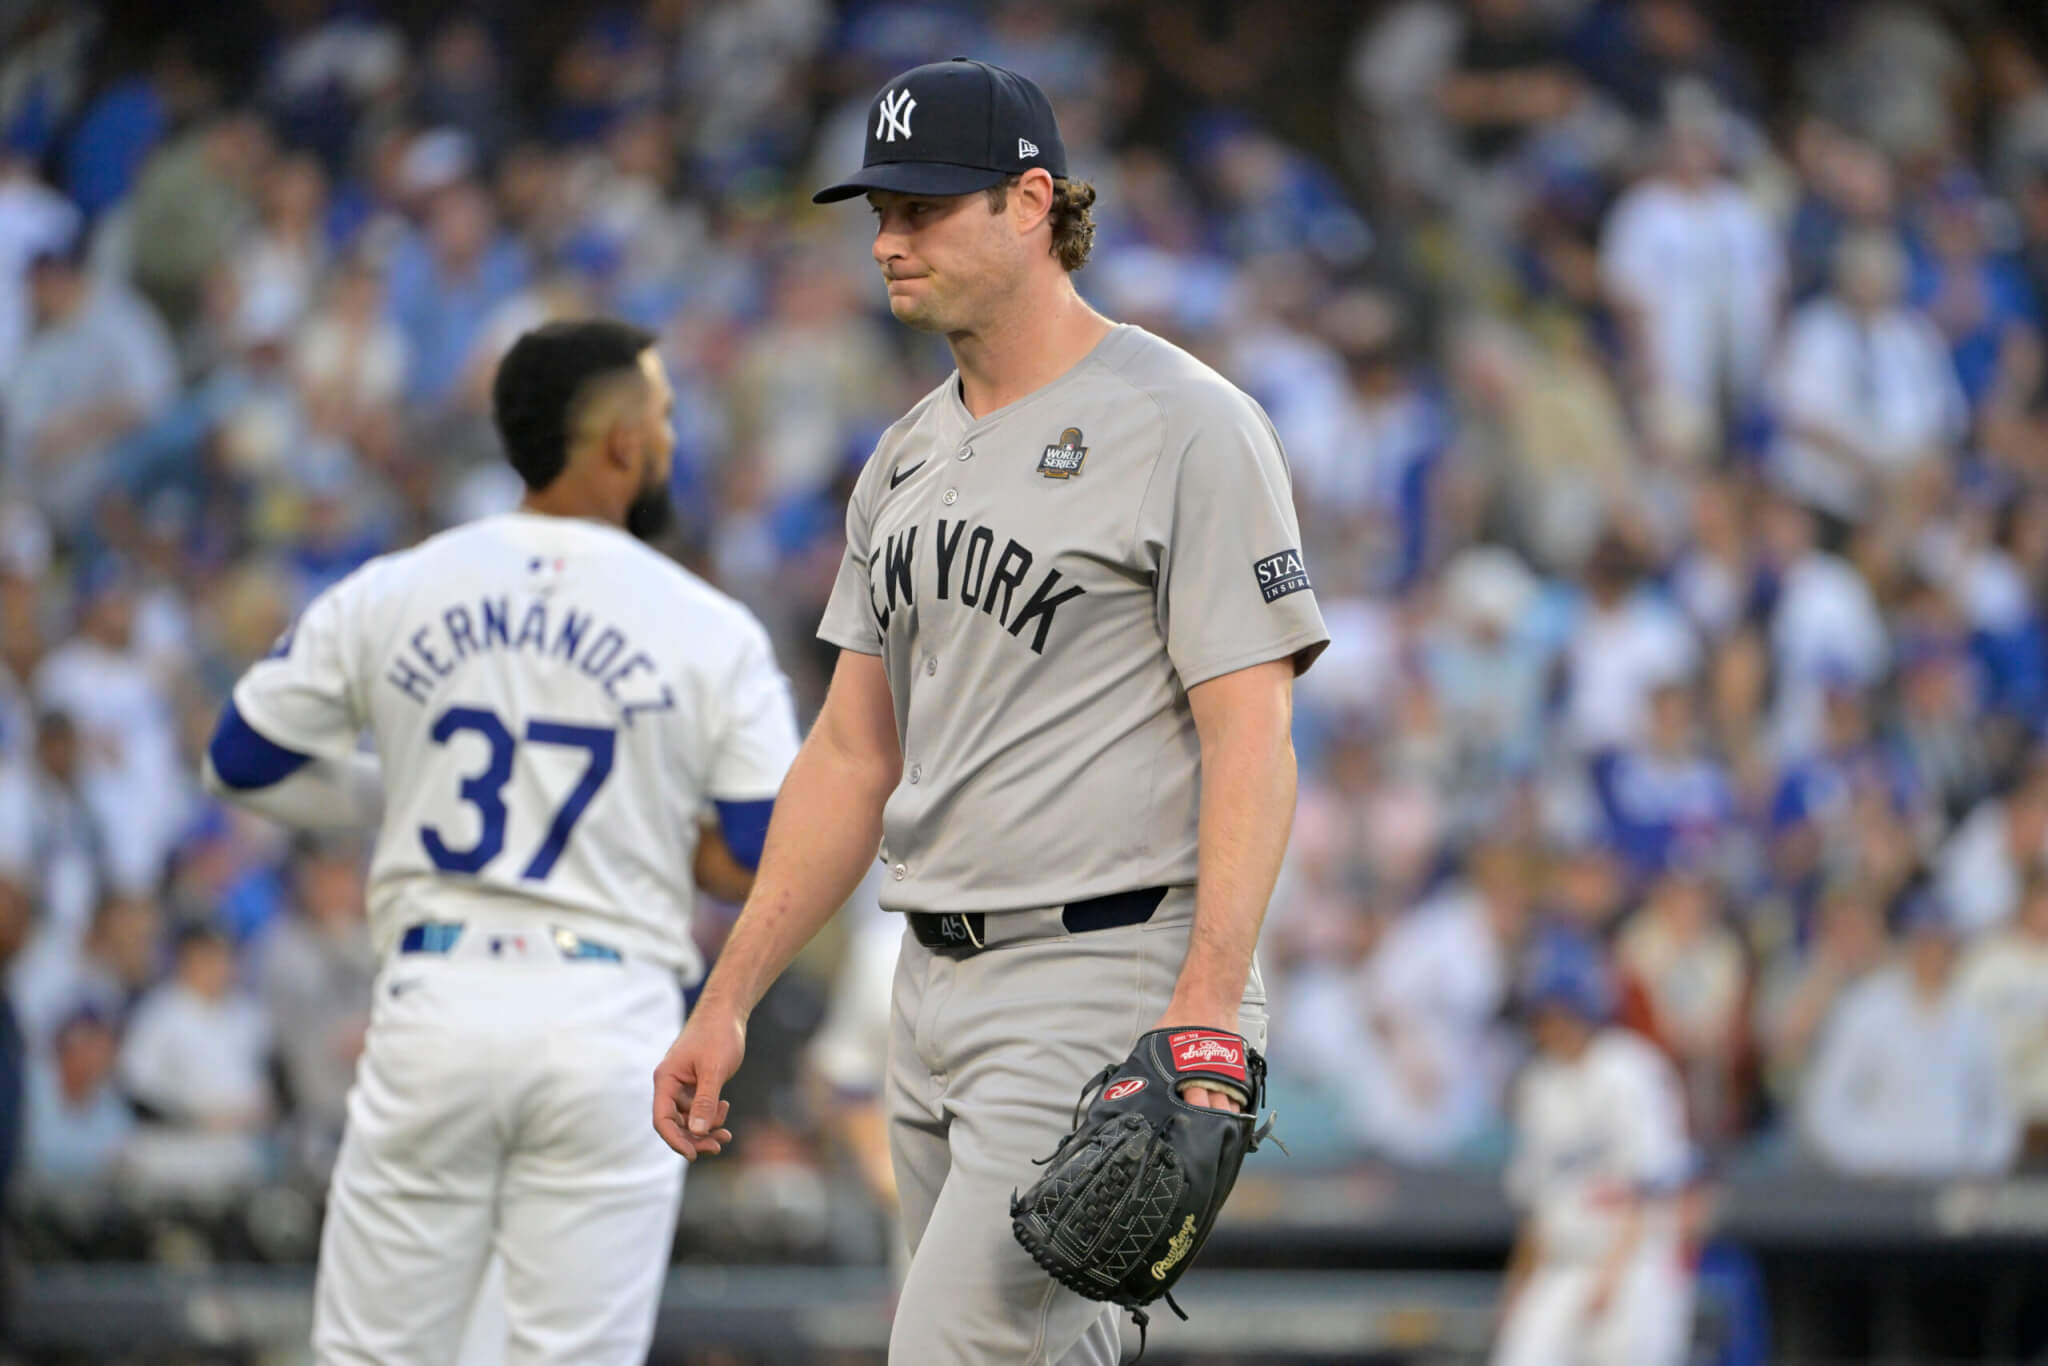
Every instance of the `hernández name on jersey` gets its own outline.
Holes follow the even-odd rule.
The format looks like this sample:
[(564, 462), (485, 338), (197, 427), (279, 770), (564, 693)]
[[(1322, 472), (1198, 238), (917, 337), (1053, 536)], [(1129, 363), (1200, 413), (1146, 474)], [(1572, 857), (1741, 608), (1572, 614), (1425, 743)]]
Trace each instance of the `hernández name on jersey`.
[(428, 621), (403, 637), (382, 672), (383, 681), (416, 703), (426, 705), (442, 682), (456, 674), (473, 658), (513, 654), (586, 677), (618, 705), (622, 722), (630, 725), (638, 714), (669, 711), (676, 705), (673, 687), (662, 679), (667, 671), (621, 627), (600, 618), (597, 613), (544, 593), (486, 593), (430, 611)]
[(933, 526), (913, 525), (891, 534), (869, 556), (869, 596), (879, 630), (886, 632), (898, 609), (916, 603), (920, 543), (929, 547), (933, 571), (924, 577), (931, 590), (932, 601), (983, 614), (1037, 654), (1043, 655), (1060, 606), (1086, 593), (1084, 586), (1063, 581), (1063, 573), (1013, 537), (1001, 536), (993, 527), (940, 517)]

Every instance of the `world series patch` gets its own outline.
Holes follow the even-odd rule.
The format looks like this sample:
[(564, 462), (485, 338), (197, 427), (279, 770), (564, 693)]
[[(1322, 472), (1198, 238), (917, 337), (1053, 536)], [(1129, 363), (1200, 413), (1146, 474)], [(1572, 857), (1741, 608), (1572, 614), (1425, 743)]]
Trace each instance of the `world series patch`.
[(1062, 432), (1057, 443), (1046, 446), (1037, 469), (1048, 478), (1066, 479), (1078, 474), (1088, 448), (1081, 444), (1083, 439), (1081, 429), (1071, 426)]
[(1312, 586), (1299, 549), (1289, 549), (1256, 561), (1254, 565), (1255, 577), (1265, 602), (1269, 604), (1297, 591), (1309, 590)]

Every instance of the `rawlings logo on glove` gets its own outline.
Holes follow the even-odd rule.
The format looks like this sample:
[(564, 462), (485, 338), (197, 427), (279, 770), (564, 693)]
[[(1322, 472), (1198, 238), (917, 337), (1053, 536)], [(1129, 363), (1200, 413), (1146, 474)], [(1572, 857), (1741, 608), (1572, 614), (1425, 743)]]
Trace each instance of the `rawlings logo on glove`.
[[(1105, 1068), (1084, 1087), (1076, 1109), (1076, 1127), (1045, 1162), (1045, 1175), (1012, 1201), (1013, 1232), (1035, 1261), (1060, 1283), (1089, 1298), (1130, 1308), (1142, 1332), (1149, 1321), (1143, 1307), (1161, 1297), (1185, 1319), (1169, 1292), (1198, 1254), (1236, 1180), (1243, 1158), (1270, 1134), (1271, 1122), (1258, 1128), (1254, 1112), (1263, 1099), (1265, 1059), (1239, 1035), (1206, 1029), (1158, 1029), (1143, 1035), (1125, 1062)], [(1195, 1085), (1237, 1096), (1245, 1114), (1190, 1104), (1181, 1093)]]
[(1241, 1038), (1216, 1031), (1184, 1031), (1171, 1034), (1169, 1039), (1175, 1068), (1182, 1071), (1210, 1068), (1226, 1073), (1241, 1085), (1247, 1080), (1245, 1058), (1246, 1045)]

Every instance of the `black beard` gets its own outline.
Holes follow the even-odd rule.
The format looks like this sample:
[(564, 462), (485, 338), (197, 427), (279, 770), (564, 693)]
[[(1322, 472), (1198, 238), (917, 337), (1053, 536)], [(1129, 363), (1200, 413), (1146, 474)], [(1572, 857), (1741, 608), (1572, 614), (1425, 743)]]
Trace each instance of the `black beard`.
[(673, 507), (667, 486), (661, 482), (644, 487), (630, 503), (626, 511), (624, 526), (631, 535), (645, 542), (655, 541), (668, 530), (673, 520)]

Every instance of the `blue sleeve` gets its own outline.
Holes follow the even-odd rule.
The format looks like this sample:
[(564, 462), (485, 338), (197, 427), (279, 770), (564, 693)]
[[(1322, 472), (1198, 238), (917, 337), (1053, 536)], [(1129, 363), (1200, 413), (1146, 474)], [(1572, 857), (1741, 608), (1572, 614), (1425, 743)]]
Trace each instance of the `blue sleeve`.
[(773, 799), (750, 801), (715, 801), (721, 836), (737, 862), (751, 871), (758, 868), (774, 803)]
[(289, 776), (309, 761), (310, 756), (282, 747), (260, 734), (246, 722), (230, 699), (225, 706), (208, 750), (214, 769), (226, 786), (240, 790), (269, 787)]

